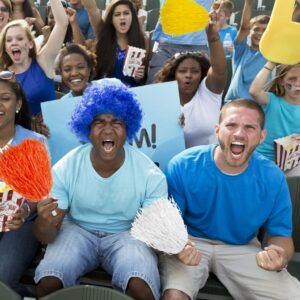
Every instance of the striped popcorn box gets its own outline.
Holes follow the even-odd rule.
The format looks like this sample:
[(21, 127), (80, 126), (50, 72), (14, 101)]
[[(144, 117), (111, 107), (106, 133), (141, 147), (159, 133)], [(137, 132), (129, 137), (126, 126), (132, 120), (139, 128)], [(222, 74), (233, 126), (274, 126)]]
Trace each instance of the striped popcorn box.
[(286, 171), (292, 169), (298, 165), (299, 164), (300, 156), (300, 144), (297, 140), (292, 138), (292, 135), (290, 135), (285, 137), (274, 140), (274, 144), (275, 162), (283, 171)]
[(6, 183), (2, 182), (0, 182), (0, 232), (7, 231), (9, 231), (8, 227), (8, 223), (12, 218), (14, 214), (18, 209), (23, 204), (25, 199), (20, 195), (16, 192), (11, 189)]

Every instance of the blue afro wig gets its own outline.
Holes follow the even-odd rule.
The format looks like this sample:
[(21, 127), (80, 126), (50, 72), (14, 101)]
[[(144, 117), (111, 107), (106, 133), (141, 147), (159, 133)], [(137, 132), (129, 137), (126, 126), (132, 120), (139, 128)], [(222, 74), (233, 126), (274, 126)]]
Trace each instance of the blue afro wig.
[(89, 142), (90, 126), (95, 117), (100, 114), (112, 114), (126, 125), (127, 139), (130, 143), (136, 135), (141, 126), (142, 118), (142, 110), (138, 101), (133, 93), (122, 83), (117, 79), (110, 79), (106, 78), (97, 81), (97, 82), (86, 89), (80, 101), (76, 106), (72, 114), (69, 124), (71, 131), (82, 141)]

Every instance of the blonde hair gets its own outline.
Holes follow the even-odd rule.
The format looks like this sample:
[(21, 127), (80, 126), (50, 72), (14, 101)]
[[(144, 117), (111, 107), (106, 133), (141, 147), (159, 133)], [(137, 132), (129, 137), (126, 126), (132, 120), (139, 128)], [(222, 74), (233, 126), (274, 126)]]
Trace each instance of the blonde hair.
[(8, 10), (9, 12), (9, 16), (11, 16), (12, 12), (12, 5), (10, 0), (0, 0)]
[(7, 68), (13, 64), (13, 62), (7, 53), (5, 48), (6, 38), (7, 33), (8, 29), (15, 27), (20, 27), (24, 29), (27, 37), (30, 42), (32, 42), (33, 46), (29, 51), (29, 57), (33, 58), (36, 57), (37, 53), (36, 46), (34, 41), (34, 37), (28, 24), (25, 20), (16, 20), (9, 22), (2, 30), (0, 36), (0, 70), (6, 69)]

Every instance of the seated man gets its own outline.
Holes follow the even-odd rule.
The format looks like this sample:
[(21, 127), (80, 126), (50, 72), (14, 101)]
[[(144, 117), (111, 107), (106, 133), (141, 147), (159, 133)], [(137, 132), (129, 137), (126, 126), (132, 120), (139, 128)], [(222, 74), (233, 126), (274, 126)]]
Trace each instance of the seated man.
[(39, 297), (64, 287), (68, 287), (78, 284), (80, 277), (86, 273), (100, 266), (112, 275), (112, 285), (135, 299), (159, 299), (160, 281), (157, 265), (157, 257), (153, 250), (141, 242), (133, 239), (129, 233), (131, 224), (139, 209), (162, 197), (167, 197), (166, 179), (158, 167), (147, 157), (137, 149), (124, 142), (133, 140), (141, 125), (142, 112), (137, 100), (129, 89), (116, 79), (104, 79), (85, 91), (82, 99), (74, 110), (70, 124), (72, 130), (79, 138), (87, 143), (71, 151), (53, 167), (53, 187), (51, 193), (52, 197), (41, 201), (38, 205), (38, 216), (33, 230), (40, 241), (48, 244), (44, 258), (36, 269), (35, 281), (38, 285), (37, 292)]
[[(293, 255), (294, 249), (292, 238), (292, 216), (290, 196), (283, 172), (272, 162), (253, 150), (263, 141), (266, 134), (264, 128), (264, 113), (260, 106), (250, 100), (236, 100), (223, 106), (215, 131), (220, 145), (200, 146), (188, 149), (173, 158), (168, 165), (167, 178), (170, 192), (179, 206), (193, 244), (188, 245), (176, 256), (161, 256), (163, 299), (192, 299), (196, 297), (198, 290), (204, 286), (211, 270), (226, 287), (235, 299), (278, 299), (300, 299), (300, 282), (286, 271), (286, 265)], [(257, 232), (263, 225), (268, 233), (267, 246), (262, 249), (256, 237)], [(187, 266), (182, 263), (195, 266)]]

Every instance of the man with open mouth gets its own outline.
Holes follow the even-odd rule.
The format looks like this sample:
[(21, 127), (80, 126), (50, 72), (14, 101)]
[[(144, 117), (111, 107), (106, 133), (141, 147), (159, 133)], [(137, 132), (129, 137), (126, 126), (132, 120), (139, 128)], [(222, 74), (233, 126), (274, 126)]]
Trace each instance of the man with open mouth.
[[(274, 163), (254, 150), (264, 140), (266, 133), (264, 129), (264, 111), (255, 101), (241, 99), (225, 104), (221, 111), (218, 124), (214, 130), (219, 141), (218, 145), (199, 146), (188, 149), (174, 157), (169, 163), (166, 174), (170, 194), (174, 197), (180, 209), (192, 243), (188, 245), (176, 256), (160, 256), (163, 299), (195, 299), (199, 290), (204, 286), (210, 271), (214, 273), (225, 286), (234, 299), (260, 300), (265, 299), (300, 299), (300, 282), (286, 271), (286, 267), (294, 252), (294, 247), (292, 237), (292, 213), (290, 196), (284, 174)], [(263, 249), (257, 238), (257, 233), (262, 226), (266, 230), (268, 238)]]
[(136, 299), (159, 299), (160, 281), (157, 263), (157, 257), (153, 250), (141, 242), (132, 238), (129, 233), (133, 221), (139, 209), (162, 197), (167, 197), (167, 188), (165, 176), (153, 162), (136, 148), (125, 142), (132, 141), (141, 126), (142, 112), (139, 103), (132, 92), (117, 79), (102, 79), (96, 84), (86, 89), (81, 100), (74, 110), (70, 123), (71, 130), (83, 141), (88, 142), (71, 151), (53, 167), (53, 180), (52, 197), (41, 201), (38, 208), (38, 215), (35, 225), (35, 233), (38, 239), (48, 244), (45, 256), (36, 270), (35, 280), (38, 285), (37, 292), (39, 297), (64, 287), (68, 287), (78, 284), (81, 276), (100, 266), (112, 275), (112, 286)]

